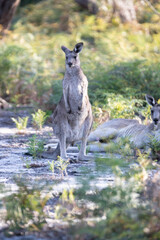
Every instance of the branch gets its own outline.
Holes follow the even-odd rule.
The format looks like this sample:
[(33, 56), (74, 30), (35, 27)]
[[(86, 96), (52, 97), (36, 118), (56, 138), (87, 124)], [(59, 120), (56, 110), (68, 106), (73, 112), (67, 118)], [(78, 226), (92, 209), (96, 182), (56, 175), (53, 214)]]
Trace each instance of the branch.
[(153, 12), (159, 16), (160, 18), (160, 12), (156, 10), (149, 0), (144, 0), (147, 4), (153, 11)]

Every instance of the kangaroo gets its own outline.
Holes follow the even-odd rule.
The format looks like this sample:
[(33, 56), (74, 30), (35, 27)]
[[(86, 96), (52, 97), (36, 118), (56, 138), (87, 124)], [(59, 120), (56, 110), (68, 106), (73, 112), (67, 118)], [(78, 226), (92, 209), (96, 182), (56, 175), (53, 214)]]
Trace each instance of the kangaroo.
[(59, 143), (55, 152), (56, 155), (60, 155), (63, 159), (67, 159), (66, 150), (67, 147), (77, 141), (81, 140), (81, 147), (78, 156), (78, 160), (85, 160), (90, 158), (86, 154), (86, 146), (87, 138), (91, 130), (93, 120), (92, 113), (91, 105), (89, 101), (88, 92), (88, 82), (87, 78), (84, 74), (80, 66), (80, 62), (79, 55), (83, 47), (83, 43), (81, 42), (75, 45), (73, 51), (70, 51), (67, 47), (63, 46), (60, 48), (64, 51), (66, 58), (65, 62), (66, 68), (65, 73), (63, 81), (63, 93), (62, 97), (55, 110), (53, 114), (53, 129), (55, 134), (59, 140)]
[(152, 96), (146, 95), (146, 100), (151, 107), (151, 117), (154, 125), (156, 129), (158, 129), (158, 125), (160, 121), (160, 104), (158, 104)]
[(95, 131), (91, 133), (88, 139), (88, 141), (97, 141), (103, 142), (105, 138), (106, 139), (113, 138), (111, 139), (115, 140), (120, 137), (129, 137), (130, 140), (136, 147), (141, 148), (148, 144), (150, 140), (150, 135), (155, 135), (155, 136), (157, 140), (159, 139), (160, 141), (160, 135), (158, 130), (160, 127), (160, 104), (158, 104), (152, 96), (146, 95), (146, 99), (147, 103), (151, 106), (151, 113), (152, 123), (148, 125), (139, 124), (137, 120), (125, 119), (114, 119), (107, 122), (99, 126)]

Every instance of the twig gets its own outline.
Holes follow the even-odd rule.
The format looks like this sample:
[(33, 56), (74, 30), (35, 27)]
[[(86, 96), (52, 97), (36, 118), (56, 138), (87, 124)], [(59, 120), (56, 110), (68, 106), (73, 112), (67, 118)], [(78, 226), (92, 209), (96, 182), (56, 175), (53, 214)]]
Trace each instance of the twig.
[(156, 10), (154, 6), (153, 6), (149, 0), (144, 0), (148, 5), (154, 12), (156, 14), (160, 17), (160, 12)]

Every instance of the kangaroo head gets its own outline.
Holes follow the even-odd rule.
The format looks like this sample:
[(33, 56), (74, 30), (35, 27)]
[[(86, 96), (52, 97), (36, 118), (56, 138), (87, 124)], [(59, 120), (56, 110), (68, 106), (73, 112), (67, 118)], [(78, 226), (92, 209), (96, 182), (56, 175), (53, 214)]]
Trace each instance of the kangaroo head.
[(146, 95), (146, 100), (151, 107), (151, 117), (154, 124), (154, 125), (158, 125), (158, 124), (160, 121), (160, 104), (158, 104), (152, 96)]
[(81, 43), (77, 43), (72, 51), (70, 51), (67, 47), (63, 46), (61, 48), (64, 52), (66, 56), (66, 68), (79, 67), (80, 65), (79, 53), (80, 53), (83, 47), (83, 42), (79, 42)]

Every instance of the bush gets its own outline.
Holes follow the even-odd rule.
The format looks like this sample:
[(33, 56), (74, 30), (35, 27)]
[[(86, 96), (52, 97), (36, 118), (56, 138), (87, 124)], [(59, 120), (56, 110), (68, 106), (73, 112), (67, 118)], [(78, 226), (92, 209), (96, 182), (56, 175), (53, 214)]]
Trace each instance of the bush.
[(44, 208), (48, 199), (47, 193), (46, 195), (42, 194), (42, 191), (44, 187), (42, 184), (38, 184), (31, 187), (27, 185), (28, 181), (28, 180), (23, 179), (19, 178), (21, 179), (15, 179), (15, 181), (17, 188), (16, 192), (9, 195), (3, 198), (3, 202), (6, 209), (6, 211), (5, 220), (8, 226), (6, 230), (7, 234), (10, 235), (18, 234), (22, 235), (28, 229), (29, 231), (29, 229), (33, 231), (40, 229), (41, 229), (42, 225), (46, 222), (46, 217), (44, 212)]
[[(19, 103), (37, 103), (50, 109), (53, 109), (61, 97), (62, 91), (62, 81), (65, 69), (65, 59), (64, 54), (61, 50), (61, 45), (65, 45), (72, 50), (76, 42), (80, 41), (84, 41), (84, 49), (81, 54), (81, 65), (89, 81), (89, 94), (92, 105), (105, 109), (111, 94), (119, 95), (120, 102), (122, 102), (122, 98), (131, 101), (131, 106), (135, 100), (144, 100), (144, 95), (147, 93), (152, 95), (158, 99), (160, 95), (160, 69), (159, 53), (160, 37), (160, 30), (158, 24), (146, 23), (138, 27), (134, 25), (130, 26), (126, 25), (113, 25), (101, 16), (101, 12), (98, 16), (86, 15), (85, 11), (80, 11), (78, 6), (73, 0), (66, 1), (62, 0), (58, 1), (49, 0), (47, 1), (41, 1), (36, 4), (30, 4), (20, 8), (16, 18), (13, 30), (1, 44), (0, 70), (1, 74), (1, 95), (7, 95), (12, 102)], [(133, 113), (127, 113), (122, 111), (121, 117), (133, 117)], [(118, 98), (112, 97), (112, 102), (115, 106)], [(114, 117), (114, 111), (110, 114)]]
[(33, 114), (32, 115), (32, 120), (33, 124), (36, 129), (42, 130), (42, 128), (47, 118), (48, 117), (46, 113), (40, 109), (38, 109), (38, 111)]
[[(156, 185), (158, 184), (159, 178), (158, 178), (156, 184), (153, 180), (152, 189), (150, 181), (146, 182), (148, 175), (146, 170), (151, 163), (148, 159), (148, 154), (141, 154), (139, 151), (138, 164), (133, 165), (129, 168), (124, 168), (125, 164), (122, 165), (122, 159), (120, 159), (122, 168), (120, 170), (118, 160), (118, 158), (115, 166), (113, 160), (113, 169), (115, 176), (115, 180), (113, 184), (108, 184), (101, 189), (97, 189), (94, 185), (94, 176), (82, 182), (82, 187), (74, 192), (75, 202), (74, 200), (72, 211), (64, 211), (64, 205), (63, 210), (65, 216), (60, 216), (66, 218), (66, 212), (68, 215), (68, 219), (73, 220), (72, 229), (72, 233), (75, 239), (104, 239), (117, 240), (132, 239), (130, 240), (141, 239), (145, 240), (153, 239), (157, 240), (160, 236), (159, 213), (157, 211), (159, 204), (159, 196), (155, 190), (157, 191)], [(103, 158), (103, 165), (100, 158), (97, 164), (101, 166), (101, 174), (105, 173), (106, 170), (105, 165), (105, 161)], [(79, 209), (78, 214), (74, 213), (74, 208)], [(108, 167), (108, 161), (106, 161), (106, 167)], [(73, 223), (78, 222), (78, 225)]]

